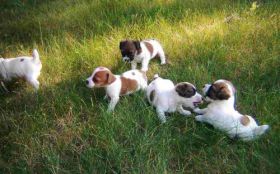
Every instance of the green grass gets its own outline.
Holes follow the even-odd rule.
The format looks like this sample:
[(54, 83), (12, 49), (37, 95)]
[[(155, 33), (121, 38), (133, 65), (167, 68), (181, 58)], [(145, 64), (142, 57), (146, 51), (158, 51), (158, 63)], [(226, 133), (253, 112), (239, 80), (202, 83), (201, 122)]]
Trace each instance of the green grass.
[[(29, 54), (33, 48), (38, 48), (43, 65), (42, 73), (40, 77), (41, 87), (37, 94), (31, 87), (21, 82), (12, 85), (16, 93), (6, 94), (0, 91), (0, 173), (279, 173), (280, 145), (280, 89), (280, 1), (259, 1), (257, 9), (252, 8), (252, 1), (206, 0), (157, 0), (153, 1), (143, 0), (108, 0), (100, 1), (82, 0), (76, 1), (44, 0), (40, 1), (34, 0), (23, 1), (19, 0), (11, 0), (0, 3), (0, 54), (3, 58)], [(128, 70), (130, 66), (121, 62), (121, 56), (118, 49), (119, 41), (126, 38), (138, 39), (157, 38), (162, 44), (171, 64), (161, 67), (157, 59), (150, 62), (149, 79), (156, 73), (175, 82), (190, 81), (200, 89), (204, 84), (223, 78), (231, 80), (238, 90), (237, 107), (240, 112), (255, 116), (263, 124), (271, 125), (270, 131), (258, 140), (250, 142), (231, 140), (224, 134), (208, 125), (196, 123), (193, 118), (186, 118), (174, 112), (165, 124), (160, 124), (154, 109), (148, 105), (142, 92), (130, 96), (122, 97), (113, 114), (106, 114), (108, 104), (103, 98), (105, 92), (101, 89), (91, 90), (85, 87), (84, 81), (96, 66), (106, 66), (112, 69), (116, 74)]]

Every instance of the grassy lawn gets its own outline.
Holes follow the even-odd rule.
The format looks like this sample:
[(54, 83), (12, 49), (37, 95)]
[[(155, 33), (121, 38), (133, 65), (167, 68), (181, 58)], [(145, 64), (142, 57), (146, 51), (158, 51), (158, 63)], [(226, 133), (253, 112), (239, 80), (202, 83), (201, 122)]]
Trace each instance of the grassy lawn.
[[(0, 87), (0, 173), (271, 173), (280, 173), (280, 5), (279, 1), (266, 0), (260, 1), (253, 5), (253, 1), (211, 0), (99, 0), (5, 0), (0, 3), (0, 57), (12, 57), (31, 54), (34, 47), (38, 49), (43, 65), (42, 73), (39, 79), (41, 87), (37, 94), (27, 83), (19, 82), (11, 84), (14, 93), (6, 94)], [(231, 80), (237, 89), (237, 108), (242, 113), (255, 116), (261, 124), (268, 124), (272, 127), (267, 134), (252, 142), (244, 142), (230, 139), (223, 133), (208, 125), (195, 122), (193, 117), (187, 118), (176, 113), (170, 115), (165, 125), (160, 123), (154, 108), (148, 105), (143, 93), (139, 92), (129, 96), (122, 97), (113, 114), (106, 113), (108, 102), (103, 100), (104, 90), (86, 88), (84, 81), (96, 66), (108, 66), (116, 75), (130, 69), (130, 65), (122, 62), (118, 43), (125, 38), (137, 39), (156, 38), (161, 42), (170, 62), (169, 65), (159, 66), (159, 60), (151, 61), (148, 73), (149, 80), (156, 73), (175, 82), (189, 81), (201, 89), (204, 83), (210, 83), (221, 78)]]

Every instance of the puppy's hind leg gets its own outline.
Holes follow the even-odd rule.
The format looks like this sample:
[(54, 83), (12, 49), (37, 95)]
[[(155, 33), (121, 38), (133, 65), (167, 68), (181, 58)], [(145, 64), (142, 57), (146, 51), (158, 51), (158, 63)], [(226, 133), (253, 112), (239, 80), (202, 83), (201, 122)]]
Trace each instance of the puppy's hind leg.
[(4, 83), (2, 81), (0, 82), (2, 87), (6, 93), (10, 92), (6, 87)]
[(159, 119), (160, 119), (162, 123), (165, 123), (166, 121), (166, 117), (164, 111), (159, 108), (156, 109)]
[(39, 84), (40, 84), (38, 80), (33, 78), (27, 78), (27, 80), (36, 90), (36, 92), (39, 88)]
[(161, 65), (167, 64), (166, 63), (166, 57), (164, 52), (161, 48), (161, 50), (159, 50), (158, 55), (161, 61)]

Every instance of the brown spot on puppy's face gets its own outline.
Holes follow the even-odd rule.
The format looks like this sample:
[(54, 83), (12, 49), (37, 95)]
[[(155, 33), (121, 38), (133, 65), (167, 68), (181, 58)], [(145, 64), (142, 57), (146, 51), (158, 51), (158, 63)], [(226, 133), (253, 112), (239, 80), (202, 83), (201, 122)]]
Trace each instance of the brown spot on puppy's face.
[(247, 115), (243, 115), (240, 120), (241, 124), (245, 126), (247, 126), (250, 122), (250, 120), (248, 116)]
[(148, 42), (144, 42), (145, 45), (150, 53), (151, 57), (153, 53), (153, 48), (152, 44), (151, 44)]
[(114, 75), (109, 71), (107, 70), (103, 70), (105, 71), (100, 71), (96, 72), (92, 79), (94, 83), (97, 87), (103, 87), (109, 85), (115, 81), (116, 79)]
[(227, 84), (223, 82), (217, 82), (219, 83), (215, 83), (211, 85), (206, 94), (206, 96), (214, 100), (225, 100), (229, 99), (231, 94), (230, 95), (230, 90), (228, 88)]
[(178, 94), (178, 95), (182, 97), (189, 98), (195, 95), (196, 94), (196, 90), (193, 85), (190, 85), (192, 84), (182, 82), (182, 83), (177, 84), (175, 88), (175, 90)]
[(140, 54), (142, 50), (141, 49), (140, 45), (140, 41), (137, 41), (127, 40), (125, 41), (121, 41), (119, 45), (119, 48), (121, 51), (122, 56), (124, 61), (128, 61), (128, 59), (124, 59), (125, 57), (129, 58), (129, 62), (130, 61), (134, 60), (134, 56), (137, 54)]
[(136, 90), (138, 86), (137, 81), (135, 80), (123, 77), (119, 78), (121, 79), (121, 89), (120, 94), (123, 95), (124, 95), (128, 93)]

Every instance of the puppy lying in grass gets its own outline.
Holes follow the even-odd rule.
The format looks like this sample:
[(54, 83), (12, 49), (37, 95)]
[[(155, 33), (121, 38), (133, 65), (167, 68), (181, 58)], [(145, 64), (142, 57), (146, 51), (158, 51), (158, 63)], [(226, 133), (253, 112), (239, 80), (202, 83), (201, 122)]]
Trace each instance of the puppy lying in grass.
[(212, 125), (216, 128), (227, 133), (230, 138), (238, 137), (245, 141), (253, 140), (263, 134), (268, 130), (269, 126), (267, 125), (258, 126), (255, 120), (250, 116), (241, 114), (235, 110), (234, 106), (235, 96), (234, 98), (235, 89), (231, 82), (224, 80), (218, 80), (212, 84), (206, 84), (203, 89), (203, 92), (206, 98), (205, 99), (206, 102), (210, 102), (206, 109), (201, 109), (197, 108), (193, 111), (201, 115), (195, 117), (196, 121), (204, 122), (208, 123)]
[[(35, 48), (33, 51), (32, 57), (25, 56), (13, 58), (9, 58), (5, 59), (4, 58), (0, 58), (0, 80), (1, 78), (4, 82), (6, 81), (10, 81), (15, 78), (22, 78), (28, 82), (37, 90), (39, 89), (39, 81), (37, 80), (40, 74), (40, 73), (42, 66), (41, 62), (39, 58), (39, 54), (37, 50)], [(5, 87), (3, 88), (7, 90)]]
[(145, 90), (147, 86), (147, 79), (146, 74), (138, 70), (133, 70), (127, 71), (120, 75), (114, 75), (108, 68), (104, 67), (97, 67), (89, 78), (87, 78), (86, 83), (87, 87), (91, 88), (96, 87), (104, 87), (106, 90), (106, 98), (108, 97), (110, 100), (108, 111), (109, 112), (113, 111), (115, 107), (119, 100), (119, 97), (123, 95), (127, 95), (135, 92), (141, 89), (141, 90)]
[(202, 102), (202, 96), (198, 93), (197, 92), (195, 86), (192, 84), (187, 82), (183, 82), (176, 84), (175, 86), (171, 80), (161, 78), (156, 74), (153, 81), (149, 84), (146, 91), (146, 95), (150, 104), (155, 107), (157, 112), (158, 116), (162, 123), (166, 123), (166, 117), (165, 112), (171, 113), (177, 111), (181, 114), (184, 115), (191, 115), (191, 112), (182, 108), (184, 107), (188, 108), (193, 109), (199, 104)]

